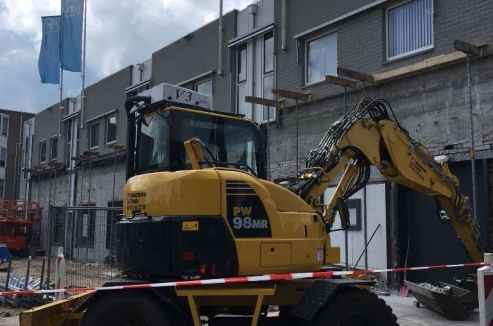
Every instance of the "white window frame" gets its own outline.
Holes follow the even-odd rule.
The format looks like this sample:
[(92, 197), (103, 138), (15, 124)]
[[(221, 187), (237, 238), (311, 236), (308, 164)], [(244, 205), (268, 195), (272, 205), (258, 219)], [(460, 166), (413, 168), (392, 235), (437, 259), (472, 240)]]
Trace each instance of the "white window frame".
[[(240, 106), (239, 89), (241, 86), (245, 86), (248, 90), (248, 62), (249, 58), (248, 53), (248, 41), (246, 41), (236, 46), (236, 67), (235, 71), (236, 77), (235, 75), (236, 87), (236, 112), (240, 114)], [(240, 47), (242, 47), (245, 46), (245, 79), (240, 80), (239, 75), (239, 65), (240, 51)], [(247, 106), (251, 104), (247, 103), (246, 103)]]
[[(48, 161), (55, 160), (58, 158), (58, 140), (59, 140), (57, 135), (53, 135), (55, 136), (50, 137), (49, 148), (49, 154)], [(56, 147), (57, 152), (55, 157), (52, 157), (53, 148), (52, 143), (53, 139), (57, 139), (57, 149)]]
[(336, 58), (337, 62), (336, 69), (337, 71), (338, 59), (338, 30), (332, 30), (322, 34), (317, 34), (317, 35), (310, 38), (307, 38), (304, 42), (304, 74), (303, 79), (305, 87), (306, 86), (311, 86), (326, 82), (324, 77), (321, 81), (308, 82), (308, 67), (309, 53), (308, 49), (309, 47), (309, 43), (318, 39), (334, 34), (336, 35)]
[(431, 1), (432, 11), (431, 16), (432, 14), (431, 33), (432, 41), (431, 45), (426, 46), (393, 56), (389, 58), (389, 26), (388, 15), (389, 11), (395, 8), (406, 4), (415, 0), (407, 0), (395, 4), (390, 6), (385, 9), (385, 40), (386, 44), (385, 51), (385, 55), (386, 61), (392, 61), (403, 58), (411, 56), (430, 50), (434, 48), (434, 21), (435, 23), (434, 16), (434, 0), (429, 0)]
[[(90, 150), (94, 149), (99, 148), (99, 134), (100, 130), (99, 129), (100, 125), (100, 121), (94, 121), (89, 124), (89, 142), (88, 147)], [(98, 125), (98, 134), (97, 144), (93, 146), (92, 143), (92, 129), (94, 125)]]
[[(118, 125), (117, 121), (117, 117), (116, 113), (111, 115), (110, 115), (105, 118), (105, 144), (112, 144), (117, 142), (117, 129)], [(108, 127), (108, 123), (111, 118), (115, 118), (115, 129), (116, 127), (115, 134), (115, 139), (110, 141), (108, 141), (108, 132), (109, 128)]]
[[(267, 98), (274, 99), (273, 93), (265, 94), (264, 92), (265, 90), (265, 86), (264, 82), (266, 78), (271, 77), (273, 78), (272, 86), (275, 90), (276, 86), (276, 66), (275, 43), (275, 37), (273, 29), (262, 34), (262, 49), (261, 51), (262, 55), (261, 66), (262, 76), (261, 80), (262, 86), (262, 97)], [(272, 70), (266, 71), (265, 67), (266, 57), (266, 53), (265, 44), (267, 34), (271, 34), (273, 44), (272, 61)], [(262, 117), (259, 119), (255, 119), (261, 124), (272, 122), (276, 120), (276, 108), (270, 107), (268, 116), (270, 118), (268, 120), (265, 113), (267, 111), (267, 107), (263, 105), (262, 110)]]
[[(234, 80), (235, 84), (235, 98), (236, 96), (235, 108), (237, 113), (246, 115), (244, 116), (259, 124), (267, 123), (267, 109), (258, 104), (245, 103), (245, 111), (240, 110), (243, 100), (240, 96), (240, 89), (244, 89), (245, 95), (253, 95), (268, 98), (274, 98), (270, 90), (265, 89), (265, 80), (272, 77), (272, 88), (276, 88), (276, 53), (275, 34), (272, 29), (268, 29), (234, 45), (236, 61), (236, 74)], [(266, 57), (265, 47), (266, 35), (271, 34), (273, 46), (272, 61), (273, 65), (271, 70), (266, 71), (265, 67)], [(242, 47), (245, 47), (246, 58), (245, 65), (246, 70), (245, 73), (246, 79), (240, 80), (239, 76), (239, 60)], [(270, 122), (276, 121), (276, 109), (271, 107), (270, 114)]]
[(194, 91), (197, 91), (198, 93), (198, 86), (205, 83), (210, 82), (211, 84), (211, 92), (210, 96), (212, 99), (213, 93), (213, 83), (212, 76), (207, 77), (209, 78), (200, 79), (195, 82), (194, 83)]
[[(48, 156), (46, 152), (47, 152), (47, 139), (41, 139), (38, 145), (40, 147), (38, 148), (39, 152), (38, 155), (39, 163), (42, 164), (46, 163), (47, 161)], [(43, 161), (41, 155), (42, 151), (41, 150), (43, 142), (44, 143), (46, 144), (44, 152), (44, 155), (45, 157)]]

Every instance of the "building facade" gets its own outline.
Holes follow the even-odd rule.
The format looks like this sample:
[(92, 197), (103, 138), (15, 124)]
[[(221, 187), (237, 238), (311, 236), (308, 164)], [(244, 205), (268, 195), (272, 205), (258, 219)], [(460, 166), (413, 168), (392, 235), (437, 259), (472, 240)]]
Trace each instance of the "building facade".
[(0, 199), (11, 200), (23, 199), (20, 193), (22, 193), (21, 189), (24, 185), (25, 176), (22, 170), (22, 164), (24, 157), (22, 153), (22, 144), (29, 135), (24, 133), (23, 124), (34, 116), (32, 113), (13, 111), (0, 109), (0, 195)]
[[(493, 91), (490, 86), (493, 79), (493, 59), (488, 44), (493, 44), (493, 22), (488, 18), (493, 12), (493, 4), (486, 1), (430, 0), (395, 1), (371, 0), (345, 1), (326, 1), (262, 0), (239, 11), (229, 12), (222, 17), (222, 31), (216, 20), (153, 53), (149, 60), (125, 68), (87, 88), (84, 109), (80, 112), (80, 98), (64, 100), (62, 115), (57, 104), (37, 114), (32, 146), (33, 167), (39, 171), (30, 177), (31, 199), (40, 201), (42, 207), (92, 205), (100, 208), (121, 203), (125, 176), (126, 118), (124, 103), (126, 99), (162, 82), (180, 85), (210, 95), (215, 110), (240, 113), (257, 122), (264, 133), (269, 157), (269, 177), (275, 181), (291, 179), (304, 167), (304, 158), (319, 141), (328, 128), (364, 96), (384, 98), (390, 102), (401, 125), (436, 155), (446, 155), (453, 173), (459, 177), (463, 191), (472, 196), (469, 151), (471, 145), (468, 83), (465, 56), (454, 48), (454, 40), (460, 40), (484, 47), (480, 55), (471, 60), (472, 117), (476, 152), (478, 218), (484, 247), (490, 248), (493, 216)], [(350, 199), (355, 228), (331, 235), (334, 244), (342, 247), (341, 256), (350, 266), (384, 268), (404, 264), (408, 238), (410, 238), (409, 264), (418, 265), (461, 262), (468, 259), (451, 228), (442, 226), (436, 216), (437, 204), (429, 198), (388, 182), (374, 168), (370, 184)], [(245, 102), (245, 95), (274, 99), (272, 89), (310, 93), (311, 101), (306, 103), (285, 99), (281, 110)], [(325, 82), (326, 75), (338, 76), (338, 68), (346, 68), (371, 77), (371, 82), (358, 82), (358, 89), (345, 89)], [(46, 229), (50, 209), (43, 209)], [(374, 234), (365, 255), (365, 241)], [(330, 188), (324, 196), (326, 201), (332, 193)]]

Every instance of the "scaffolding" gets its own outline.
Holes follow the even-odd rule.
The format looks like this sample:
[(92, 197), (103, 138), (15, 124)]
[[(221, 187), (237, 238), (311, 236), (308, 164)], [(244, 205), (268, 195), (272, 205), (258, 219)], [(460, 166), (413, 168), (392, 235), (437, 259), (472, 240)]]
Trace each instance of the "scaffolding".
[(15, 200), (0, 200), (0, 243), (5, 243), (9, 249), (22, 255), (28, 254), (30, 248), (35, 248), (39, 245), (40, 223), (40, 205), (36, 202), (30, 202)]

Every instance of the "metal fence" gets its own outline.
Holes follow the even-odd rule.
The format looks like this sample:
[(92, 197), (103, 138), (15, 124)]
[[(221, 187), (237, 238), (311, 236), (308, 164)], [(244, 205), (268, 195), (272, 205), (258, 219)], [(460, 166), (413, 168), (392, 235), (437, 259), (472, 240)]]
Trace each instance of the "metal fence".
[(116, 253), (115, 240), (116, 224), (122, 211), (122, 207), (107, 207), (80, 206), (76, 207), (51, 207), (49, 214), (49, 233), (47, 237), (49, 245), (47, 249), (47, 256), (52, 258), (48, 263), (47, 269), (50, 276), (55, 268), (55, 261), (59, 248), (63, 248), (63, 253), (66, 260), (66, 276), (65, 283), (67, 287), (89, 287), (98, 286), (115, 277), (116, 273), (115, 259)]

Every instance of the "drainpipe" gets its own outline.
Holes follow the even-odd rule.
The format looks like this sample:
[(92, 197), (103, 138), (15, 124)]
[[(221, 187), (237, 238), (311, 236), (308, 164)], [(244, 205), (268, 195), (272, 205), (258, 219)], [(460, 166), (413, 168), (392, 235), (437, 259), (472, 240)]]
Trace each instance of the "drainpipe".
[(288, 0), (282, 0), (281, 17), (281, 49), (283, 50), (287, 50), (287, 6), (286, 1)]
[(223, 54), (222, 56), (223, 45), (223, 0), (219, 0), (219, 26), (218, 31), (219, 29), (218, 36), (218, 72), (217, 72), (219, 76), (223, 76)]

